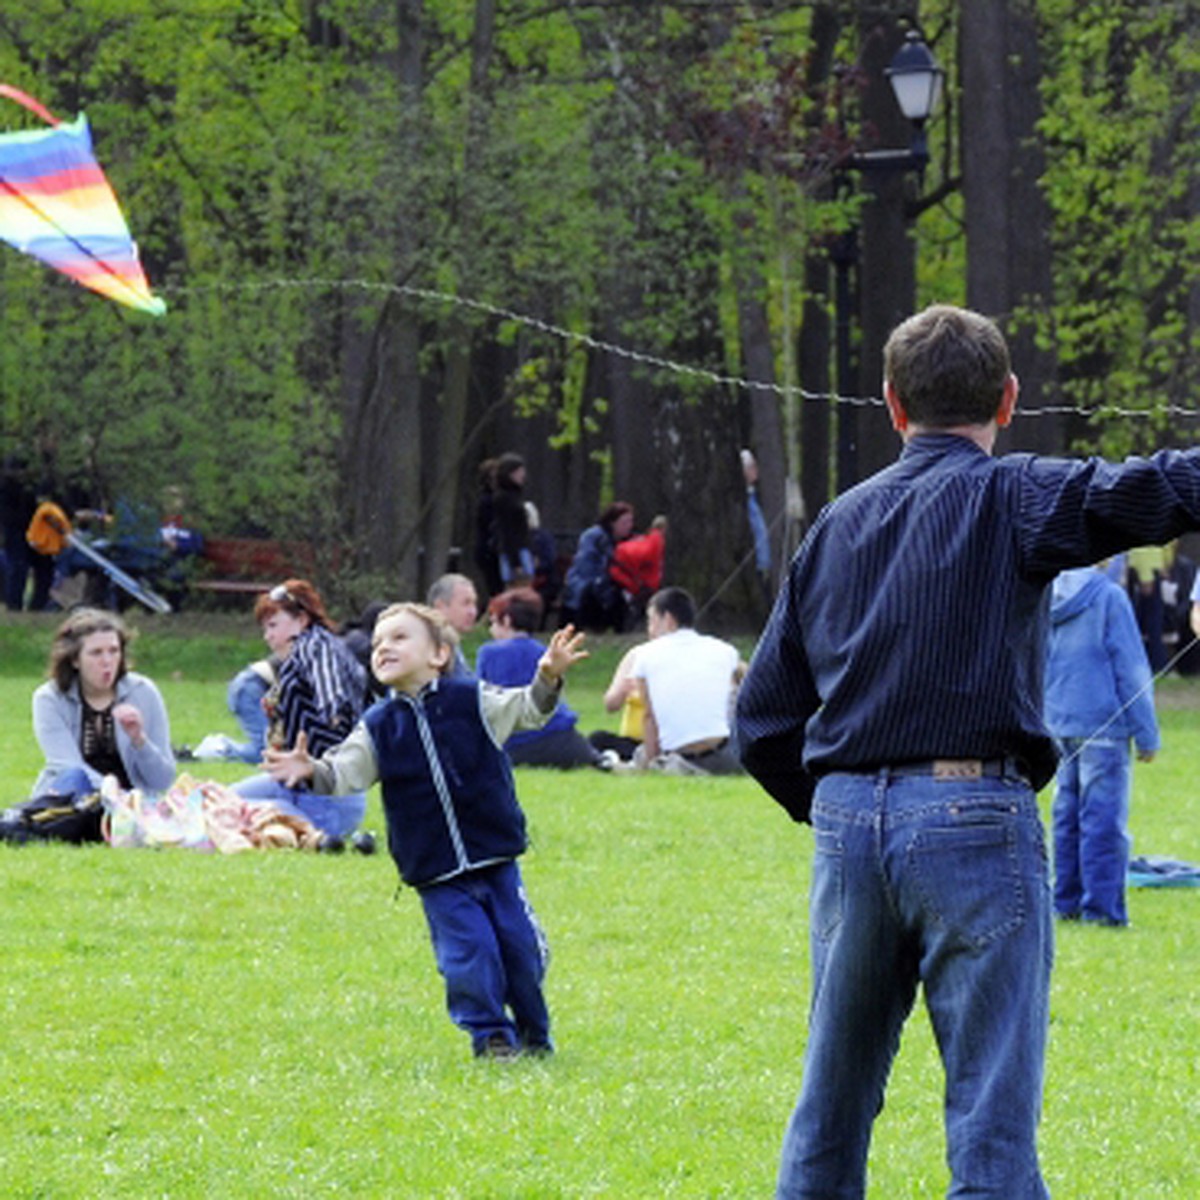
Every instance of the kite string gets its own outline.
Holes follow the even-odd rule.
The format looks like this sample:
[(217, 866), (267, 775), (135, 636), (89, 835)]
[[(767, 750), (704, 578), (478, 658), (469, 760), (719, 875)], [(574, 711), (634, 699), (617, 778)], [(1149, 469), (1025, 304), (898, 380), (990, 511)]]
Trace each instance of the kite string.
[[(885, 407), (885, 402), (879, 397), (844, 396), (835, 392), (815, 392), (803, 388), (726, 374), (604, 341), (586, 333), (565, 328), (534, 316), (476, 299), (429, 288), (360, 279), (312, 278), (169, 286), (158, 288), (163, 293), (187, 294), (192, 292), (294, 289), (316, 290), (323, 289), (371, 291), (411, 296), (418, 299), (456, 306), (522, 325), (561, 340), (657, 369), (691, 377), (716, 386), (727, 386), (749, 391), (766, 391), (782, 397), (796, 396), (807, 402), (828, 402), (859, 407)], [(1196, 418), (1200, 411), (1171, 404), (1159, 408), (1134, 410), (1106, 405), (1103, 416), (1148, 418), (1159, 415)], [(1051, 405), (1038, 408), (1019, 408), (1016, 415), (1026, 417), (1060, 415), (1097, 416), (1097, 410), (1068, 405)]]
[(1144, 685), (1106, 720), (1074, 748), (1072, 752), (1060, 759), (1059, 769), (1074, 762), (1088, 746), (1099, 740), (1105, 731), (1109, 728), (1144, 695), (1153, 689), (1155, 683), (1173, 669), (1193, 647), (1200, 643), (1200, 636), (1193, 635), (1190, 641), (1180, 648), (1158, 672), (1151, 675)]

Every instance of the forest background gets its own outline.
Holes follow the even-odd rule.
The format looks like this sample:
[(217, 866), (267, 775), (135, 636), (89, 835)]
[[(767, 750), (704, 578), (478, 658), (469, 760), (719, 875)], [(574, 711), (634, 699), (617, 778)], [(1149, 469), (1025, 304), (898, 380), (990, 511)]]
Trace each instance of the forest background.
[[(1023, 383), (1022, 408), (1005, 448), (1134, 450), (1194, 442), (1200, 319), (1200, 156), (1196, 155), (1199, 48), (1194, 0), (948, 0), (826, 3), (621, 0), (20, 0), (0, 13), (0, 80), (31, 93), (63, 118), (87, 112), (100, 158), (122, 200), (153, 286), (170, 304), (160, 321), (117, 308), (10, 251), (0, 255), (0, 451), (28, 455), (109, 506), (120, 496), (156, 503), (167, 483), (183, 486), (190, 522), (205, 532), (303, 540), (319, 550), (323, 583), (348, 607), (378, 594), (420, 594), (457, 545), (470, 565), (479, 462), (506, 449), (523, 453), (543, 522), (567, 544), (614, 497), (672, 518), (668, 574), (731, 620), (758, 607), (737, 449), (754, 448), (778, 565), (815, 509), (839, 489), (893, 457), (896, 445), (878, 398), (882, 339), (919, 303), (967, 302), (1004, 323)], [(855, 153), (911, 143), (883, 72), (909, 28), (919, 27), (947, 73), (943, 108), (928, 125), (929, 169), (863, 174), (850, 169)], [(35, 118), (6, 103), (3, 128), (33, 128)]]

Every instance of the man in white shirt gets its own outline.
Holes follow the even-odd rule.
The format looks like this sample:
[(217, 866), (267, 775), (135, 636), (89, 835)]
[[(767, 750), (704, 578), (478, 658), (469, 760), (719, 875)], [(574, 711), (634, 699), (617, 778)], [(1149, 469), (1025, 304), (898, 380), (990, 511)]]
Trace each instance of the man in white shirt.
[(730, 709), (734, 689), (743, 669), (737, 649), (728, 642), (698, 633), (694, 628), (695, 606), (691, 596), (681, 588), (669, 587), (656, 592), (647, 605), (647, 625), (650, 641), (639, 649), (631, 674), (640, 681), (646, 703), (643, 748), (647, 764), (662, 755), (678, 755), (697, 772), (709, 774), (735, 774), (743, 770), (730, 742)]

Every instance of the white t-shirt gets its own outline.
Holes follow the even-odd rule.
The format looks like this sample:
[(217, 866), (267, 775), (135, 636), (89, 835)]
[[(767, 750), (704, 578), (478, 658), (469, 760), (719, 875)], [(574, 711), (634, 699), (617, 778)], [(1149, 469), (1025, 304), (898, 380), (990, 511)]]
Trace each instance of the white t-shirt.
[(667, 752), (699, 741), (730, 736), (729, 703), (740, 655), (736, 647), (722, 640), (685, 628), (654, 638), (639, 649), (632, 671), (633, 676), (644, 681), (657, 726), (661, 748)]

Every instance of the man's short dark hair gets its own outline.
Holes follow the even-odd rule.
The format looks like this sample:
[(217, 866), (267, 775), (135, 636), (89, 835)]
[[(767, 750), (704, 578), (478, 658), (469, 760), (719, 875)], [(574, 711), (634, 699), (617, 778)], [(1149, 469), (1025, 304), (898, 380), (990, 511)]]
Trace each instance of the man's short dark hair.
[(934, 305), (907, 319), (891, 333), (884, 350), (885, 375), (912, 423), (942, 429), (958, 425), (985, 425), (996, 416), (1011, 369), (1008, 349), (1002, 333), (993, 321), (977, 313), (948, 305)]
[(662, 589), (654, 594), (648, 604), (657, 614), (671, 616), (679, 628), (693, 628), (695, 621), (695, 604), (690, 594), (684, 589), (672, 586)]

